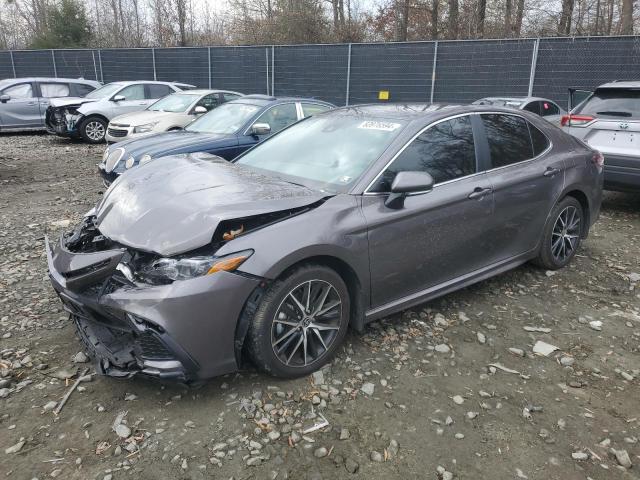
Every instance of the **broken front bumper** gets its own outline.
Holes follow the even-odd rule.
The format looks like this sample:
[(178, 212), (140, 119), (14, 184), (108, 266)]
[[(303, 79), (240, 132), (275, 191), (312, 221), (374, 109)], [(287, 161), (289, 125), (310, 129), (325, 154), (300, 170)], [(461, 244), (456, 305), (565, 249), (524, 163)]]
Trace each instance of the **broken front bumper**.
[(73, 119), (69, 118), (64, 109), (60, 108), (48, 107), (45, 116), (45, 128), (47, 132), (56, 135), (67, 138), (77, 138), (80, 136), (77, 127), (81, 119), (82, 115), (78, 114), (72, 115)]
[(126, 252), (123, 248), (90, 253), (72, 253), (65, 248), (62, 240), (53, 247), (46, 239), (46, 248), (50, 279), (65, 308), (74, 320), (79, 336), (101, 373), (115, 377), (131, 376), (138, 374), (187, 382), (201, 380), (237, 370), (236, 347), (236, 327), (247, 299), (259, 283), (258, 279), (226, 272), (175, 282), (169, 285), (141, 287), (129, 284), (115, 268)]

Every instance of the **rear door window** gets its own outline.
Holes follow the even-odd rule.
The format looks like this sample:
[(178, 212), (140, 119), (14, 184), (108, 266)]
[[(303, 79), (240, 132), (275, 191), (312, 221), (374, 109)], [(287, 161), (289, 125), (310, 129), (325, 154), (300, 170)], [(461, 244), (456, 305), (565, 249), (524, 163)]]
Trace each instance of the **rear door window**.
[(404, 171), (419, 171), (429, 173), (437, 184), (470, 175), (476, 172), (476, 160), (474, 139), (470, 116), (463, 116), (441, 122), (434, 125), (426, 130), (413, 140), (406, 147), (383, 173), (370, 190), (374, 192), (389, 192), (393, 181), (398, 173)]
[(41, 96), (45, 98), (65, 97), (69, 96), (70, 91), (69, 89), (69, 85), (64, 83), (45, 83), (41, 82), (40, 85)]
[(305, 118), (311, 116), (319, 114), (326, 111), (330, 109), (328, 106), (319, 104), (309, 103), (305, 103), (301, 103), (303, 114)]
[(526, 120), (520, 116), (503, 114), (482, 114), (481, 116), (485, 130), (489, 147), (491, 159), (491, 168), (497, 168), (517, 163), (534, 157), (533, 148), (528, 126)]
[(536, 101), (531, 101), (522, 109), (539, 115), (541, 114), (540, 103), (541, 102)]
[(161, 84), (147, 84), (148, 93), (146, 99), (158, 99), (170, 94), (174, 92), (169, 86)]
[(602, 90), (597, 90), (592, 97), (583, 104), (577, 113), (584, 115), (589, 115), (607, 118), (640, 118), (640, 90), (610, 89), (604, 89)]
[(540, 104), (541, 116), (546, 117), (544, 116), (558, 115), (560, 114), (560, 110), (558, 106), (554, 103), (549, 101), (539, 101)]
[(225, 92), (222, 93), (223, 101), (226, 102), (234, 100), (235, 100), (241, 97), (241, 95), (234, 94), (230, 93), (223, 93)]

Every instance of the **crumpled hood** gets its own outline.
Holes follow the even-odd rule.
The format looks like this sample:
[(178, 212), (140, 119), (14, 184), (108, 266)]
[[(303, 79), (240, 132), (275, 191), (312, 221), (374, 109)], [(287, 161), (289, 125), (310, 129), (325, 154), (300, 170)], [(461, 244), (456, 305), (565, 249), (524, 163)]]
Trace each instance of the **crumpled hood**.
[(96, 209), (97, 225), (101, 233), (110, 239), (132, 248), (169, 256), (190, 251), (210, 243), (220, 221), (303, 207), (324, 198), (327, 194), (253, 172), (245, 167), (229, 163), (223, 160), (203, 160), (194, 155), (179, 155), (165, 158), (163, 162), (154, 162), (129, 171), (114, 182)]
[(92, 103), (98, 101), (99, 99), (86, 98), (80, 97), (62, 97), (58, 98), (50, 98), (50, 106), (55, 108), (60, 107), (72, 106), (70, 105), (77, 106), (82, 105), (86, 103)]
[(175, 116), (183, 116), (185, 113), (178, 113), (144, 110), (141, 111), (120, 115), (114, 118), (109, 122), (113, 125), (128, 126), (137, 126), (161, 121), (168, 117)]
[(146, 154), (156, 157), (180, 153), (188, 153), (212, 149), (230, 144), (237, 144), (237, 137), (234, 135), (192, 132), (186, 131), (176, 131), (172, 132), (165, 132), (151, 135), (140, 138), (135, 138), (121, 142), (117, 146), (125, 149), (127, 157), (132, 156), (138, 158)]

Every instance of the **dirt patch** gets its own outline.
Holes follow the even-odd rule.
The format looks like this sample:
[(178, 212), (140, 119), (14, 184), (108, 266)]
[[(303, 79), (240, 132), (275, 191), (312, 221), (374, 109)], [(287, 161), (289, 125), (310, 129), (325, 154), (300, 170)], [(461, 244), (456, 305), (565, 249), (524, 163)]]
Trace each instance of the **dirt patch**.
[[(51, 411), (75, 381), (63, 377), (85, 370), (75, 333), (48, 282), (43, 245), (44, 231), (55, 232), (72, 224), (99, 199), (103, 189), (96, 169), (103, 148), (77, 144), (45, 135), (1, 135), (0, 140), (0, 415), (0, 471), (9, 478), (117, 479), (121, 478), (354, 479), (494, 478), (564, 479), (637, 478), (640, 467), (639, 423), (640, 322), (640, 195), (607, 194), (600, 219), (572, 265), (554, 275), (528, 265), (369, 326), (364, 335), (350, 334), (337, 359), (318, 376), (282, 382), (249, 370), (214, 380), (197, 390), (136, 379), (121, 381), (95, 376), (79, 384), (58, 416)], [(531, 350), (538, 339), (559, 348), (548, 357), (535, 356)], [(308, 433), (302, 432), (326, 419), (330, 426)]]

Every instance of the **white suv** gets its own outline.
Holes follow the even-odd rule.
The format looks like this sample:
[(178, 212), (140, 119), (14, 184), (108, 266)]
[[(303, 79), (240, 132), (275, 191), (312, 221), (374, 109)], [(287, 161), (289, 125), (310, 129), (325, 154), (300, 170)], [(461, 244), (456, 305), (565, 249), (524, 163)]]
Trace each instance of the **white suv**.
[(604, 172), (604, 188), (609, 190), (624, 191), (640, 191), (640, 81), (614, 82), (601, 85), (592, 92), (567, 115), (562, 116), (561, 125), (564, 130), (587, 144), (603, 153), (605, 159)]
[(68, 98), (52, 99), (47, 110), (45, 122), (49, 132), (60, 136), (74, 138), (82, 138), (89, 143), (100, 143), (104, 141), (109, 121), (116, 116), (145, 109), (156, 100), (172, 93), (195, 88), (195, 86), (186, 84), (168, 82), (146, 81), (112, 82), (80, 98)]

